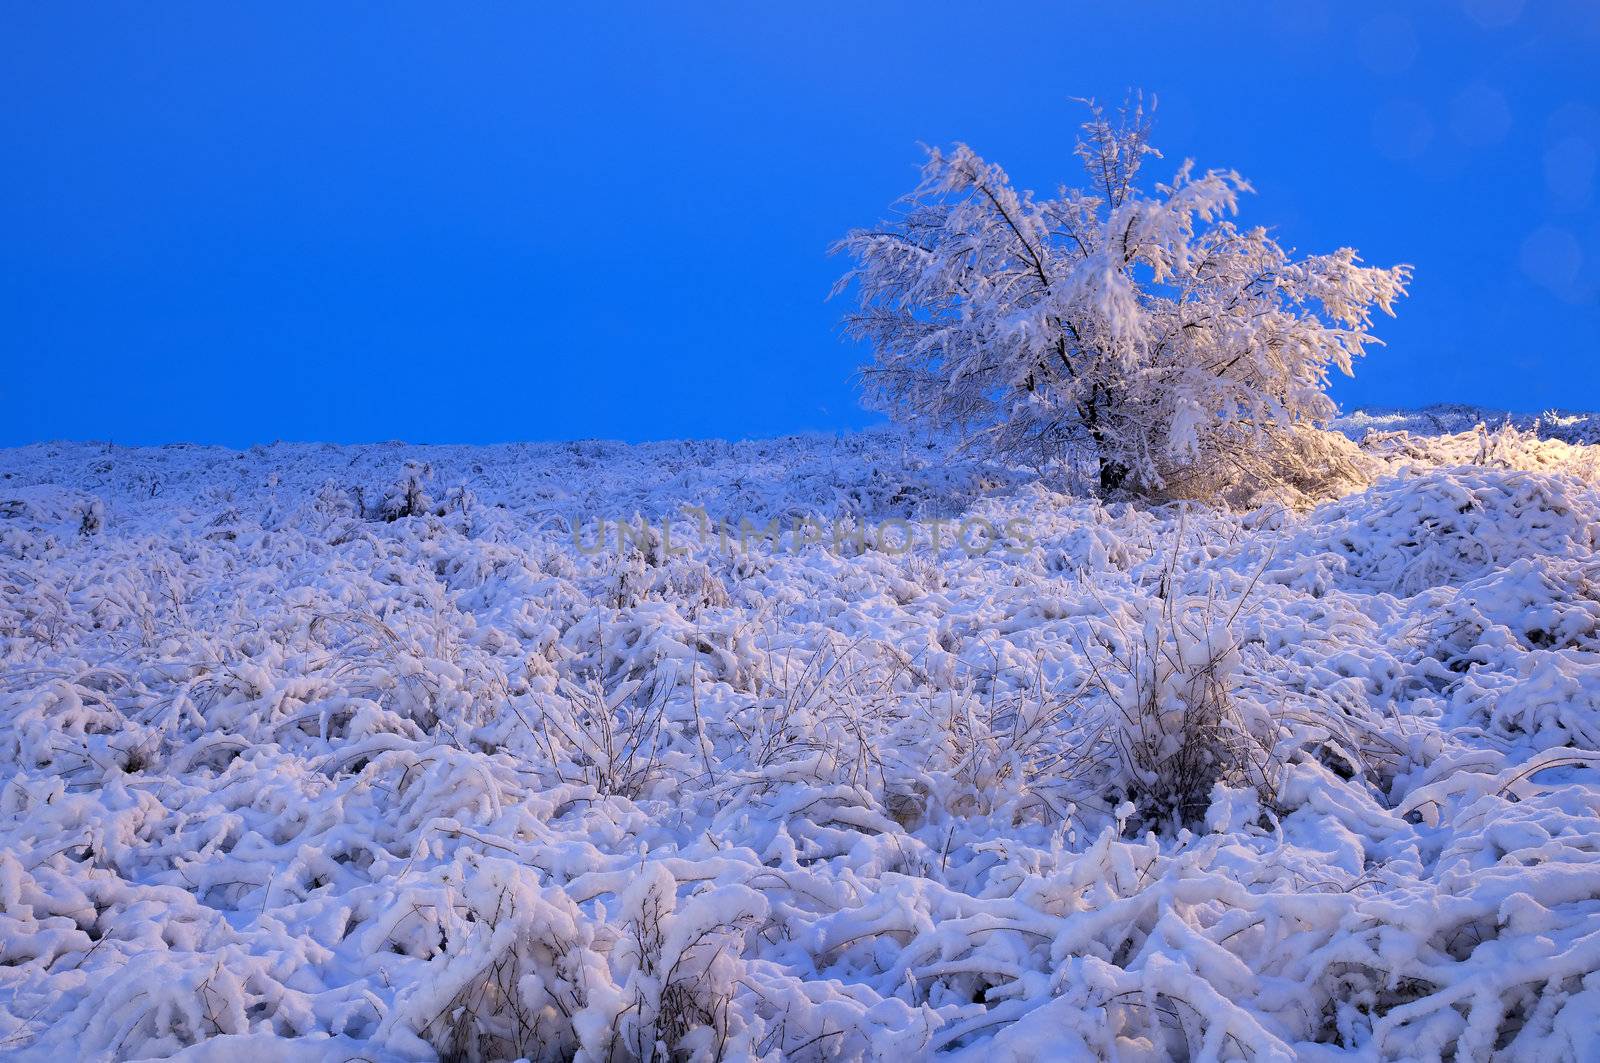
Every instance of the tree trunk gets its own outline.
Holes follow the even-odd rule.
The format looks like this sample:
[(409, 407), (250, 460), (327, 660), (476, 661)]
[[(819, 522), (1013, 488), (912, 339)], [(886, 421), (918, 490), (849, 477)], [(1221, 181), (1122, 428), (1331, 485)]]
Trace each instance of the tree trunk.
[(1099, 458), (1099, 493), (1104, 499), (1122, 487), (1128, 477), (1130, 471), (1127, 466), (1117, 461), (1108, 458), (1102, 453)]
[(1085, 423), (1095, 447), (1098, 464), (1099, 493), (1102, 498), (1108, 497), (1124, 485), (1130, 474), (1130, 468), (1125, 464), (1108, 456), (1106, 435), (1101, 422), (1101, 410), (1099, 400), (1099, 390), (1097, 386), (1086, 404), (1080, 406), (1080, 415)]

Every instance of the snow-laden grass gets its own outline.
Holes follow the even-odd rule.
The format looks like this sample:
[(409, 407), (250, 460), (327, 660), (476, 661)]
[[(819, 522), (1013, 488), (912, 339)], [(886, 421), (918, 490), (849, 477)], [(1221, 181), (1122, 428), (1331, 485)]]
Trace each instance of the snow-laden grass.
[[(1080, 1059), (1584, 1059), (1600, 1036), (1600, 484), (1591, 450), (1508, 430), (1426, 438), (1369, 420), (1375, 486), (1307, 513), (1105, 506), (882, 434), (725, 444), (134, 449), (58, 443), (0, 453), (0, 1049), (19, 1058), (359, 1059), (504, 1058)], [(1023, 535), (982, 553), (923, 544), (903, 555), (844, 541), (725, 551), (685, 506), (735, 521), (978, 517)], [(670, 516), (674, 555), (657, 539), (586, 554), (597, 517)]]

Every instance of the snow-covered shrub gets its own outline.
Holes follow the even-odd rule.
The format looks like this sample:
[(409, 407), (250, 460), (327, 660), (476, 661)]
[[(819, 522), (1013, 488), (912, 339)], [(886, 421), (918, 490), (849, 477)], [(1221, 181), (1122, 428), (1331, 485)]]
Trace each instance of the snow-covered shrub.
[(593, 931), (569, 897), (561, 889), (538, 889), (533, 872), (501, 857), (476, 860), (457, 894), (442, 883), (435, 904), (419, 898), (418, 912), (440, 943), (409, 990), (399, 997), (375, 1039), (403, 1049), (421, 1040), (447, 1060), (480, 1061), (522, 1059), (552, 1061), (572, 1058), (582, 1039), (573, 1021), (590, 1003), (590, 986), (608, 982), (604, 959), (593, 950)]
[(1199, 461), (1164, 462), (1159, 486), (1147, 490), (1152, 499), (1211, 499), (1242, 509), (1271, 505), (1299, 509), (1364, 488), (1377, 476), (1378, 465), (1344, 435), (1330, 431), (1235, 423), (1217, 427), (1210, 437), (1208, 453)]
[(534, 726), (545, 754), (562, 779), (584, 782), (601, 795), (616, 795), (638, 799), (658, 775), (666, 721), (665, 706), (673, 687), (634, 679), (624, 681), (608, 692), (593, 675), (582, 681), (562, 680), (554, 694), (546, 698)]
[(900, 708), (893, 690), (908, 666), (903, 655), (875, 640), (824, 637), (812, 651), (797, 655), (790, 647), (755, 646), (760, 662), (753, 671), (753, 697), (733, 710), (727, 719), (746, 748), (751, 767), (742, 782), (762, 790), (781, 780), (805, 777), (826, 783), (875, 788), (882, 793), (886, 781), (885, 740)]
[[(609, 603), (618, 608), (627, 608), (648, 601), (676, 603), (692, 616), (708, 608), (724, 608), (730, 604), (726, 582), (702, 559), (683, 557), (664, 558), (658, 563), (648, 563), (643, 555), (630, 553), (616, 562), (609, 579), (606, 596)], [(740, 554), (735, 563), (746, 556)]]
[(1122, 767), (1115, 784), (1148, 822), (1192, 823), (1204, 814), (1216, 785), (1253, 788), (1265, 803), (1275, 797), (1277, 725), (1268, 708), (1238, 697), (1242, 668), (1239, 639), (1232, 625), (1239, 607), (1212, 598), (1173, 595), (1146, 604), (1140, 627), (1124, 634), (1124, 646), (1092, 666), (1095, 683), (1111, 704), (1103, 736)]
[(433, 477), (432, 466), (425, 462), (408, 461), (400, 479), (391, 485), (378, 502), (377, 515), (382, 519), (390, 522), (406, 517), (422, 515), (430, 511), (434, 505), (426, 487)]
[(1062, 823), (1072, 819), (1079, 776), (1098, 755), (1091, 720), (1085, 718), (1080, 695), (1056, 692), (1037, 670), (1032, 681), (1013, 689), (963, 673), (925, 686), (903, 698), (879, 718), (880, 729), (870, 736), (884, 808), (893, 819), (911, 830), (946, 817), (993, 817), (997, 820)]
[(312, 503), (312, 507), (317, 514), (331, 521), (349, 518), (358, 518), (362, 516), (360, 488), (348, 489), (341, 487), (334, 479), (328, 479), (318, 491)]
[(1112, 120), (1093, 104), (1077, 149), (1089, 182), (1050, 199), (1014, 189), (1006, 172), (961, 144), (949, 153), (931, 149), (921, 183), (907, 198), (899, 219), (850, 233), (836, 246), (857, 260), (837, 290), (857, 284), (861, 308), (846, 320), (850, 333), (873, 344), (874, 361), (863, 370), (869, 403), (913, 425), (979, 431), (1004, 453), (1035, 464), (1086, 453), (1102, 494), (1127, 486), (1144, 490), (1229, 492), (1282, 484), (1297, 491), (1350, 477), (1318, 468), (1331, 446), (1294, 442), (1324, 429), (1336, 411), (1326, 392), (1330, 370), (1349, 373), (1370, 342), (1373, 309), (1391, 313), (1409, 278), (1409, 267), (1365, 268), (1352, 248), (1296, 259), (1262, 227), (1243, 229), (1228, 219), (1249, 184), (1235, 172), (1179, 166), (1170, 182), (1142, 188), (1138, 177), (1148, 157), (1160, 157), (1149, 141), (1150, 119), (1137, 103)]
[(94, 499), (85, 506), (82, 512), (79, 530), (81, 535), (93, 535), (101, 531), (104, 526), (105, 518), (103, 503), (98, 499)]
[(757, 892), (738, 885), (721, 886), (696, 894), (683, 903), (677, 899), (678, 880), (658, 862), (641, 874), (619, 898), (622, 933), (611, 951), (611, 962), (619, 983), (622, 1006), (607, 1028), (596, 1023), (591, 1029), (609, 1034), (608, 1055), (619, 1050), (629, 1058), (647, 1061), (657, 1058), (724, 1058), (730, 1036), (743, 1024), (733, 1010), (746, 931), (759, 924), (767, 914), (767, 903)]

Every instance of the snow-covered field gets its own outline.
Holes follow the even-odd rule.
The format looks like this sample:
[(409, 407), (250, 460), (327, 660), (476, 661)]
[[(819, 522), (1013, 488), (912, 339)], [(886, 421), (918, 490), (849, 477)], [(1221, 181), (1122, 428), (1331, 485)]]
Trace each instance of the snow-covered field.
[[(976, 1059), (1595, 1059), (1600, 1045), (1600, 461), (1593, 418), (1546, 419), (1542, 432), (1472, 432), (1478, 410), (1352, 416), (1378, 477), (1370, 488), (1305, 513), (1104, 505), (886, 433), (729, 443), (211, 448), (47, 444), (0, 452), (0, 1055), (22, 1058), (353, 1059)], [(740, 546), (739, 527), (777, 518), (779, 539)], [(657, 524), (617, 542), (616, 521), (638, 516)], [(838, 520), (851, 513), (870, 522), (866, 543)]]

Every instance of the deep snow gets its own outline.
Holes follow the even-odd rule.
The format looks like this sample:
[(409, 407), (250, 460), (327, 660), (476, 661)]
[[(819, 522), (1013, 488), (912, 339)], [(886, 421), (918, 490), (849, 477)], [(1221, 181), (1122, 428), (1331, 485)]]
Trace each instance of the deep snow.
[[(23, 1058), (349, 1059), (528, 1058), (1059, 1059), (1594, 1059), (1600, 1032), (1600, 473), (1594, 420), (1575, 415), (1476, 433), (1481, 410), (1351, 415), (1380, 476), (1370, 488), (1304, 513), (1099, 504), (887, 432), (736, 443), (178, 447), (42, 444), (0, 453), (0, 1051)], [(1244, 752), (1188, 818), (1139, 776), (1140, 727), (1195, 718), (1203, 700)], [(595, 545), (599, 521), (662, 518), (653, 531)], [(739, 545), (739, 526), (777, 518), (780, 541)], [(852, 513), (874, 526), (865, 545), (838, 520)]]

